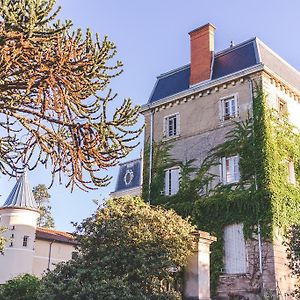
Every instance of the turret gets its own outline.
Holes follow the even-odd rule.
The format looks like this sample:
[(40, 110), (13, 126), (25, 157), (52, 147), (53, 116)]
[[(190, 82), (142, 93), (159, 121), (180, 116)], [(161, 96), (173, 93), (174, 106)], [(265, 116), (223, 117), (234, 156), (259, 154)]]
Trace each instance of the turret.
[(35, 201), (28, 179), (26, 171), (17, 181), (13, 189), (2, 207), (0, 207), (0, 226), (7, 228), (3, 235), (7, 239), (4, 251), (4, 255), (0, 255), (0, 284), (18, 275), (26, 273), (32, 274), (32, 269), (34, 253), (34, 244), (37, 224), (37, 220), (40, 215), (37, 204)]

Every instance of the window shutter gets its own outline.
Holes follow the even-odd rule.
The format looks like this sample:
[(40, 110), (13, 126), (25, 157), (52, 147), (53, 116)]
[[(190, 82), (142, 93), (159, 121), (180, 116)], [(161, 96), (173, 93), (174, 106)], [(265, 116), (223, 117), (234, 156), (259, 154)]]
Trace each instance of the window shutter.
[(239, 168), (239, 156), (235, 156), (233, 159), (233, 174), (232, 172), (234, 180), (235, 181), (239, 181), (240, 177)]
[(227, 274), (235, 274), (246, 273), (246, 251), (244, 235), (243, 230), (243, 224), (234, 224), (225, 227), (224, 232), (224, 239), (225, 261), (225, 270)]
[(166, 117), (164, 117), (163, 124), (163, 136), (165, 137), (169, 136), (167, 135), (168, 131), (168, 118)]
[(296, 183), (295, 171), (294, 166), (294, 162), (292, 161), (288, 161), (288, 167), (289, 179), (288, 177), (289, 183), (294, 184)]
[(237, 117), (238, 117), (239, 113), (238, 105), (237, 100), (237, 96), (235, 96), (234, 99), (235, 112), (234, 116)]
[(221, 165), (222, 169), (221, 170), (222, 174), (221, 172), (222, 183), (225, 184), (227, 183), (227, 179), (226, 168), (226, 159), (224, 156), (221, 160)]
[(176, 135), (179, 135), (180, 133), (180, 115), (178, 112), (176, 115), (177, 126), (176, 131)]
[(179, 188), (179, 168), (175, 168), (177, 169), (172, 169), (171, 172), (171, 195), (174, 195), (178, 192)]
[(168, 171), (165, 171), (165, 195), (169, 195), (169, 174), (170, 170), (166, 170)]
[(220, 122), (224, 121), (224, 111), (223, 109), (224, 101), (220, 100), (219, 103), (219, 116)]

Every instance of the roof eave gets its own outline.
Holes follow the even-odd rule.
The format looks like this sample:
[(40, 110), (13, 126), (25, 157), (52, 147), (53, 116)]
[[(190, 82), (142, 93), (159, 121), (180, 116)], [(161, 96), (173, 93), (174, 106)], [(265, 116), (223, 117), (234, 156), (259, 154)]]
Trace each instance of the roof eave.
[(178, 98), (185, 97), (204, 90), (209, 89), (215, 86), (215, 85), (219, 85), (224, 83), (228, 81), (234, 80), (240, 77), (243, 77), (259, 71), (263, 71), (264, 69), (264, 65), (260, 63), (256, 65), (228, 75), (203, 83), (200, 83), (196, 85), (194, 85), (188, 89), (170, 96), (161, 99), (141, 106), (140, 111), (142, 114), (148, 111), (149, 110), (168, 103), (178, 99)]

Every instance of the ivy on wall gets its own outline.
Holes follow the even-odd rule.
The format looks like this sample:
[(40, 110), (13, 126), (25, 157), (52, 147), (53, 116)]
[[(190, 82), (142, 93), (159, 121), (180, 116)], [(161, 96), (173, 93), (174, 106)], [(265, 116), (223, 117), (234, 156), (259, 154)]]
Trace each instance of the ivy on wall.
[[(260, 224), (262, 236), (266, 239), (271, 239), (275, 228), (285, 229), (300, 222), (300, 191), (299, 184), (291, 184), (288, 179), (289, 174), (288, 163), (293, 164), (295, 170), (296, 182), (300, 183), (300, 138), (298, 132), (288, 121), (288, 115), (281, 115), (276, 111), (268, 108), (266, 103), (267, 99), (261, 87), (257, 86), (253, 98), (253, 117), (241, 122), (237, 122), (232, 130), (227, 134), (225, 142), (212, 149), (207, 157), (197, 170), (194, 166), (194, 161), (180, 162), (174, 161), (169, 154), (171, 144), (161, 142), (153, 145), (153, 175), (149, 193), (148, 179), (149, 147), (146, 147), (144, 164), (146, 164), (144, 178), (143, 195), (145, 199), (150, 199), (151, 204), (173, 208), (176, 212), (185, 217), (190, 216), (197, 227), (207, 231), (216, 236), (219, 240), (212, 245), (211, 271), (212, 291), (216, 291), (219, 276), (223, 267), (223, 232), (226, 225), (243, 222), (245, 238), (251, 238), (257, 229), (257, 225)], [(212, 166), (219, 164), (220, 158), (236, 155), (240, 157), (239, 161), (240, 181), (234, 184), (225, 185), (219, 184), (212, 189), (209, 189), (211, 183), (214, 179), (215, 175), (209, 173)], [(166, 196), (161, 193), (164, 189), (164, 170), (173, 165), (181, 166), (181, 180), (178, 194), (171, 196)]]

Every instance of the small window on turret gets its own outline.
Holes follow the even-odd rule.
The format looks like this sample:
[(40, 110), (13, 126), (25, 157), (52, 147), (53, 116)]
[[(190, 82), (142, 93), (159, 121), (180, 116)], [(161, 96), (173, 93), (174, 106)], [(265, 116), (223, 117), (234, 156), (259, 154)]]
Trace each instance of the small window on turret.
[(23, 239), (23, 247), (27, 247), (28, 246), (28, 242), (29, 236), (24, 236)]

